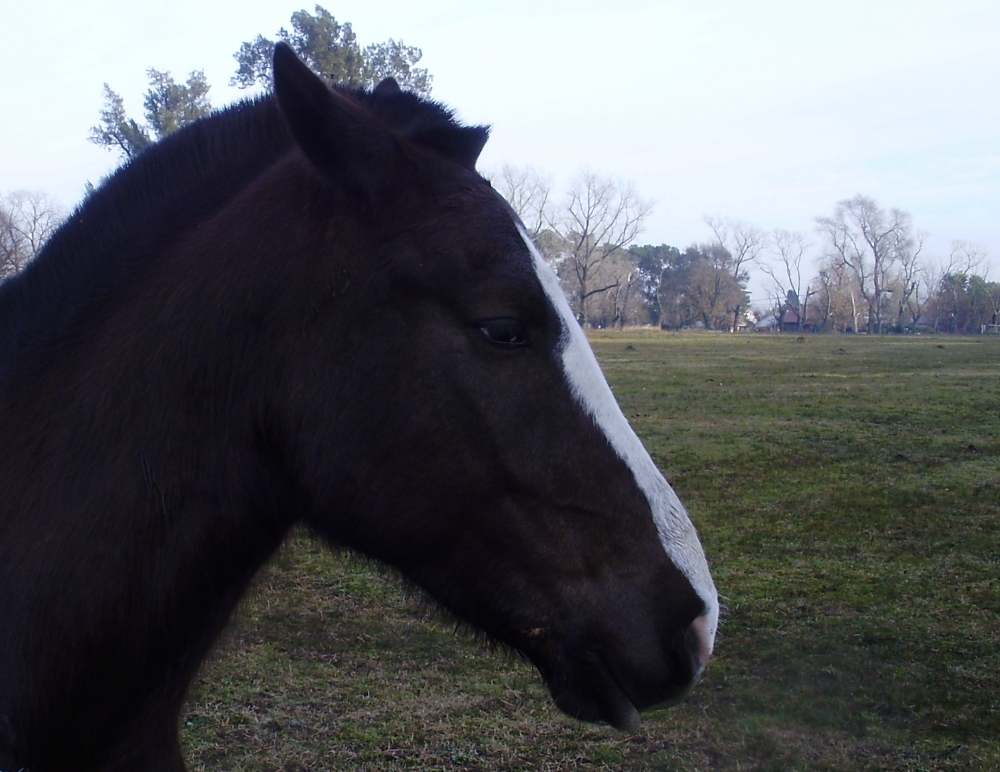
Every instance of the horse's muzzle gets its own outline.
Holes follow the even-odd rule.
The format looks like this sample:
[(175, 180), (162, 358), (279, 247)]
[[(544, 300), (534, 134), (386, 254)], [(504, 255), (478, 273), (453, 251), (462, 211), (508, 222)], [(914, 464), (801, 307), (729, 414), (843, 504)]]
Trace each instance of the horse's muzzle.
[(711, 654), (711, 644), (706, 616), (698, 616), (686, 629), (678, 630), (658, 645), (637, 643), (633, 646), (616, 646), (593, 641), (581, 648), (570, 647), (554, 657), (555, 662), (538, 663), (558, 707), (569, 715), (585, 721), (606, 723), (620, 730), (634, 731), (640, 723), (640, 713), (676, 705), (689, 694), (706, 666)]

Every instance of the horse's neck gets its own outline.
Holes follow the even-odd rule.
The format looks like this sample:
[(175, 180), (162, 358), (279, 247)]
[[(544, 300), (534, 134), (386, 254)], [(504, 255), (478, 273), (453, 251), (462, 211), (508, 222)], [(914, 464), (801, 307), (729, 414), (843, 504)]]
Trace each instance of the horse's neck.
[[(198, 377), (214, 377), (247, 347), (222, 345), (210, 352), (205, 339), (226, 326), (207, 316), (183, 315), (166, 300), (191, 290), (212, 296), (197, 307), (213, 312), (236, 290), (206, 264), (204, 281), (177, 275), (171, 249), (200, 221), (218, 211), (261, 172), (240, 166), (243, 182), (224, 179), (225, 162), (213, 166), (201, 203), (167, 195), (152, 203), (137, 201), (133, 212), (121, 197), (165, 160), (153, 154), (148, 164), (135, 164), (79, 210), (29, 271), (0, 294), (0, 469), (0, 715), (17, 707), (16, 723), (45, 712), (45, 705), (67, 705), (64, 715), (102, 721), (101, 704), (136, 706), (151, 679), (171, 679), (162, 689), (179, 694), (258, 568), (279, 545), (292, 518), (282, 483), (260, 464), (251, 430), (249, 402), (198, 412), (207, 394), (232, 395), (229, 381), (199, 382)], [(259, 167), (271, 165), (282, 144), (256, 124), (242, 151), (270, 147), (253, 160)], [(121, 652), (114, 664), (116, 679), (103, 679), (111, 664), (94, 652)], [(198, 149), (178, 147), (174, 159), (190, 161)], [(137, 693), (116, 696), (124, 684)], [(33, 664), (17, 658), (30, 649)], [(33, 625), (43, 612), (50, 625)], [(249, 336), (247, 325), (228, 325)], [(80, 732), (67, 723), (67, 737)]]
[[(290, 518), (281, 508), (284, 494), (247, 453), (226, 460), (187, 483), (177, 483), (177, 470), (140, 462), (115, 464), (95, 451), (92, 467), (58, 479), (70, 481), (65, 491), (36, 493), (37, 506), (21, 512), (20, 529), (9, 529), (0, 542), (0, 587), (0, 683), (10, 692), (0, 695), (0, 714), (10, 711), (19, 732), (65, 736), (70, 746), (89, 732), (100, 734), (101, 724), (114, 724), (119, 714), (133, 715), (153, 698), (160, 704), (178, 705), (188, 683), (255, 573), (281, 543)], [(80, 492), (79, 475), (93, 475), (99, 481)], [(2, 512), (3, 518), (18, 517), (16, 512)], [(46, 543), (44, 554), (31, 546)], [(30, 651), (31, 663), (18, 659)], [(103, 480), (117, 468), (117, 477)], [(45, 625), (34, 622), (44, 614)], [(113, 662), (106, 652), (116, 652)]]

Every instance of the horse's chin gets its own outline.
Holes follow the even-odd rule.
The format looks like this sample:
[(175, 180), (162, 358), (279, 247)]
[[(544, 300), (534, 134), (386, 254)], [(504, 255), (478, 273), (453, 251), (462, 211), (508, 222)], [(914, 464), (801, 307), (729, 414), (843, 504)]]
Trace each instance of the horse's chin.
[(592, 723), (606, 723), (619, 730), (626, 731), (635, 731), (641, 723), (640, 713), (627, 693), (615, 677), (612, 669), (598, 651), (589, 651), (582, 654), (570, 673), (553, 673), (547, 684), (558, 708), (571, 717)]
[(564, 660), (565, 672), (548, 671), (546, 680), (554, 701), (559, 709), (571, 717), (592, 723), (603, 723), (623, 731), (636, 731), (641, 723), (640, 711), (645, 712), (668, 708), (681, 702), (690, 692), (694, 685), (694, 680), (687, 684), (673, 686), (660, 693), (654, 703), (649, 701), (649, 694), (644, 697), (631, 696), (616, 676), (614, 667), (602, 653), (596, 650), (589, 650), (580, 654), (573, 665)]
[(611, 668), (602, 656), (597, 652), (587, 655), (589, 667), (587, 668), (597, 695), (602, 719), (615, 728), (624, 731), (635, 731), (640, 723), (640, 713), (615, 677)]

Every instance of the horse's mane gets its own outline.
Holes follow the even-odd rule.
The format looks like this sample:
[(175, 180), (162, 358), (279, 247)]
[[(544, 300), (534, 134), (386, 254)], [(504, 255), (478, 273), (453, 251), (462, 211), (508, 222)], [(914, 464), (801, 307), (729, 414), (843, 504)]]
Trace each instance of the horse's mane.
[[(237, 103), (170, 135), (125, 164), (83, 201), (23, 272), (0, 283), (0, 384), (19, 346), (61, 338), (97, 311), (111, 307), (158, 254), (198, 222), (211, 217), (289, 150), (293, 141), (272, 95)], [(450, 111), (440, 105), (394, 88), (349, 92), (385, 126), (441, 151), (436, 140), (422, 141), (421, 136), (433, 137), (461, 130)]]

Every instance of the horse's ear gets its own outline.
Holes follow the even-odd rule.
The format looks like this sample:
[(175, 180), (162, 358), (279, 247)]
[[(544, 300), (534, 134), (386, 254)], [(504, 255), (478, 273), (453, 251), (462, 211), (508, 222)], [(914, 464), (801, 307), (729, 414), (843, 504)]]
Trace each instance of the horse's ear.
[(419, 132), (412, 137), (413, 140), (427, 147), (473, 171), (479, 156), (489, 136), (489, 128), (484, 126), (470, 126), (466, 127), (450, 125), (436, 127)]
[(392, 178), (399, 151), (394, 137), (362, 108), (347, 97), (330, 88), (301, 61), (287, 44), (279, 43), (275, 46), (273, 65), (275, 98), (295, 142), (315, 166), (332, 181), (343, 186), (370, 205), (377, 200), (386, 183)]
[(382, 80), (375, 88), (373, 92), (375, 95), (384, 96), (391, 94), (397, 94), (401, 92), (401, 90), (398, 84), (394, 79), (390, 77)]

